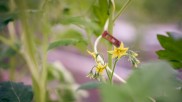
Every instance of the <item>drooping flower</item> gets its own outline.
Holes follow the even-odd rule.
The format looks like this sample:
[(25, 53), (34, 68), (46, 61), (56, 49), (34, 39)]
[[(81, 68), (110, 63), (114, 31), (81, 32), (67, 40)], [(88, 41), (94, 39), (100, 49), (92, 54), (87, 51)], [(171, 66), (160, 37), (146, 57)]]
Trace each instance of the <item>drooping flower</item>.
[(123, 56), (127, 54), (126, 52), (128, 51), (128, 48), (124, 48), (124, 44), (122, 43), (121, 42), (120, 47), (116, 48), (118, 47), (114, 47), (114, 50), (112, 51), (108, 51), (108, 53), (112, 54), (112, 58), (118, 58), (119, 59)]
[(131, 56), (136, 57), (139, 55), (135, 52), (130, 50), (129, 52), (131, 53)]
[(133, 51), (129, 50), (127, 53), (127, 56), (130, 58), (128, 60), (132, 63), (134, 67), (137, 67), (140, 62), (137, 58), (138, 54)]
[(92, 70), (91, 70), (86, 77), (90, 77), (88, 78), (93, 79), (94, 78), (94, 74)]
[(96, 67), (96, 72), (100, 75), (103, 73), (107, 66), (107, 64), (103, 65), (100, 63), (98, 63)]
[(103, 73), (107, 66), (107, 64), (104, 64), (104, 65), (99, 62), (98, 64), (97, 62), (97, 65), (93, 67), (89, 73), (88, 73), (87, 77), (91, 78), (92, 79), (98, 79)]

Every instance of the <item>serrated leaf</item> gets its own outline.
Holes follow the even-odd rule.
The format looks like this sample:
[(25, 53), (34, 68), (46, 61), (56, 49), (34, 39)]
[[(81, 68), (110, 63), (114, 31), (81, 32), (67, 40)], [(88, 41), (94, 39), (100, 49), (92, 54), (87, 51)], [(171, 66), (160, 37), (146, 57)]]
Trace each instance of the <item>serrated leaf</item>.
[(80, 41), (81, 40), (73, 39), (64, 39), (62, 40), (56, 41), (51, 43), (48, 48), (48, 50), (58, 47), (63, 46), (74, 45)]
[(176, 74), (177, 72), (170, 67), (170, 65), (166, 64), (168, 63), (157, 61), (154, 62), (145, 64), (139, 67), (138, 69), (134, 70), (130, 77), (128, 79), (126, 84), (120, 85), (103, 85), (102, 89), (101, 87), (102, 98), (103, 102), (146, 102), (150, 102), (152, 101), (148, 98), (151, 97), (156, 100), (160, 100), (160, 102), (181, 102), (181, 100), (182, 100), (180, 91), (175, 89), (180, 85), (177, 79), (176, 78)]
[(0, 102), (31, 102), (33, 98), (33, 93), (31, 87), (32, 86), (27, 86), (22, 83), (6, 82), (1, 82), (0, 85)]
[(81, 89), (86, 90), (99, 88), (102, 83), (98, 82), (87, 82), (89, 83), (85, 83), (80, 86), (77, 90), (83, 90)]
[(159, 58), (161, 59), (172, 60), (182, 60), (182, 58), (178, 56), (182, 56), (178, 53), (175, 53), (171, 54), (169, 53), (173, 53), (171, 51), (167, 50), (160, 50), (156, 52), (159, 56), (160, 54)]
[(161, 45), (164, 49), (165, 50), (160, 50), (156, 52), (160, 59), (163, 59), (168, 61), (172, 64), (175, 69), (179, 69), (182, 68), (182, 34), (168, 32), (168, 34), (167, 32), (168, 36), (161, 35), (157, 35), (157, 37)]
[(175, 69), (180, 69), (182, 65), (182, 61), (181, 63), (182, 58), (178, 56), (182, 56), (176, 53), (172, 54), (170, 54), (171, 52), (164, 50), (160, 50), (156, 52), (158, 55), (160, 59), (164, 59), (168, 61), (170, 62), (168, 63), (171, 63)]
[(167, 32), (167, 35), (172, 38), (176, 40), (178, 40), (182, 39), (182, 34), (174, 32)]

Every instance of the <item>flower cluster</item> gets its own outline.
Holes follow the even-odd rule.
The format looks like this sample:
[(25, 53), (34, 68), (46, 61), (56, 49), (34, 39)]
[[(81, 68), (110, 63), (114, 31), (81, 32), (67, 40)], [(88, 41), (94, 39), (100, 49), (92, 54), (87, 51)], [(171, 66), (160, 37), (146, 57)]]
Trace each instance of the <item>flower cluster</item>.
[[(130, 48), (125, 48), (123, 43), (121, 43), (119, 47), (114, 47), (114, 50), (110, 51), (107, 52), (110, 54), (111, 54), (113, 59), (117, 59), (115, 60), (117, 61), (124, 56), (128, 56), (129, 59), (128, 59), (132, 64), (134, 67), (138, 67), (137, 66), (140, 62), (136, 57), (139, 55), (133, 51), (129, 50), (128, 49)], [(102, 62), (98, 60), (98, 57), (102, 57), (97, 53), (88, 51), (88, 52), (94, 59), (96, 63), (96, 64), (91, 70), (87, 76), (88, 77), (94, 79), (99, 79), (102, 75), (105, 69), (106, 71), (107, 69), (107, 63), (103, 62), (106, 64), (100, 63)]]

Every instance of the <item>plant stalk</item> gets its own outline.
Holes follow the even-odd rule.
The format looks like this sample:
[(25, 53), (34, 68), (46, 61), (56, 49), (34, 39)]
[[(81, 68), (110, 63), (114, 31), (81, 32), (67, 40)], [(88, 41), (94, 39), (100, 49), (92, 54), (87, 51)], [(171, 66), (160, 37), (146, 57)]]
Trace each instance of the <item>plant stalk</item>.
[[(110, 0), (109, 3), (109, 18), (108, 31), (110, 34), (113, 34), (113, 30), (114, 24), (113, 20), (115, 9), (115, 7), (114, 0)], [(108, 54), (108, 64), (109, 68), (113, 68), (112, 67), (112, 63), (113, 65), (112, 59), (112, 55), (110, 54)], [(108, 51), (112, 50), (112, 44), (108, 43)], [(112, 70), (113, 69), (111, 69), (111, 70)]]
[(118, 63), (118, 57), (114, 62), (113, 68), (112, 68), (111, 81), (110, 83), (112, 84), (113, 82), (113, 77), (116, 66), (117, 61)]

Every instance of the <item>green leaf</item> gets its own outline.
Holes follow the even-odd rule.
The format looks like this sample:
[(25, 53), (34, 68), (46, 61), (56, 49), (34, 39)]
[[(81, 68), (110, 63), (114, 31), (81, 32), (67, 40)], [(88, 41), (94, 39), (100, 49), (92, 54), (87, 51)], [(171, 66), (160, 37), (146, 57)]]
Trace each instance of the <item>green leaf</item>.
[(64, 88), (60, 89), (57, 89), (57, 93), (59, 98), (59, 101), (64, 102), (75, 102), (76, 101), (76, 97), (72, 89)]
[(71, 29), (69, 30), (68, 30), (64, 32), (61, 34), (59, 34), (57, 38), (62, 39), (73, 39), (78, 40), (78, 42), (74, 44), (79, 50), (84, 51), (86, 50), (88, 44), (86, 39), (85, 41), (85, 39), (82, 34), (78, 31), (76, 30)]
[(26, 86), (22, 83), (7, 82), (3, 82), (1, 83), (0, 84), (0, 102), (32, 102), (33, 97), (33, 93), (32, 90), (30, 86)]
[(71, 29), (66, 31), (62, 34), (59, 34), (58, 36), (59, 38), (70, 39), (70, 38), (75, 39), (83, 39), (83, 38), (82, 34), (78, 31)]
[(103, 85), (101, 89), (102, 97), (103, 102), (150, 102), (152, 101), (148, 98), (151, 97), (156, 100), (161, 100), (156, 102), (181, 102), (181, 100), (182, 100), (180, 91), (176, 89), (180, 85), (177, 79), (176, 78), (176, 74), (177, 72), (171, 68), (168, 64), (164, 62), (156, 61), (157, 62), (148, 63), (141, 66), (138, 69), (134, 70), (130, 77), (128, 79), (126, 84), (120, 85)]
[(74, 24), (79, 25), (80, 24), (84, 24), (85, 20), (83, 19), (80, 18), (82, 17), (65, 17), (67, 18), (62, 18), (60, 22), (61, 23), (66, 25), (70, 24)]
[(57, 41), (51, 43), (48, 48), (48, 50), (58, 47), (63, 46), (74, 45), (79, 42), (80, 42), (80, 40), (74, 39), (65, 39)]
[(87, 82), (89, 83), (85, 83), (80, 86), (77, 90), (82, 90), (80, 89), (86, 90), (91, 89), (95, 89), (99, 87), (100, 87), (101, 83), (99, 82)]
[(160, 50), (156, 52), (161, 60), (162, 59), (169, 61), (172, 64), (174, 68), (178, 69), (182, 68), (182, 36), (181, 34), (173, 33), (168, 32), (168, 34), (167, 32), (168, 36), (161, 35), (157, 35), (157, 37), (161, 45), (164, 49), (165, 50)]
[(109, 6), (108, 5), (108, 1), (106, 0), (99, 0), (97, 4), (93, 5), (93, 14), (98, 24), (102, 27), (104, 26), (106, 19), (107, 21), (108, 15), (108, 10)]
[[(97, 23), (90, 21), (92, 20), (84, 19), (86, 18), (82, 16), (78, 16), (76, 17), (65, 17), (60, 20), (60, 23), (65, 25), (74, 24), (80, 26), (78, 27), (82, 27), (88, 29), (89, 29), (94, 32), (99, 32), (100, 28), (100, 27)], [(59, 21), (55, 21), (56, 23)]]
[(9, 11), (9, 7), (8, 6), (9, 0), (1, 0), (0, 3), (0, 13), (4, 13)]

